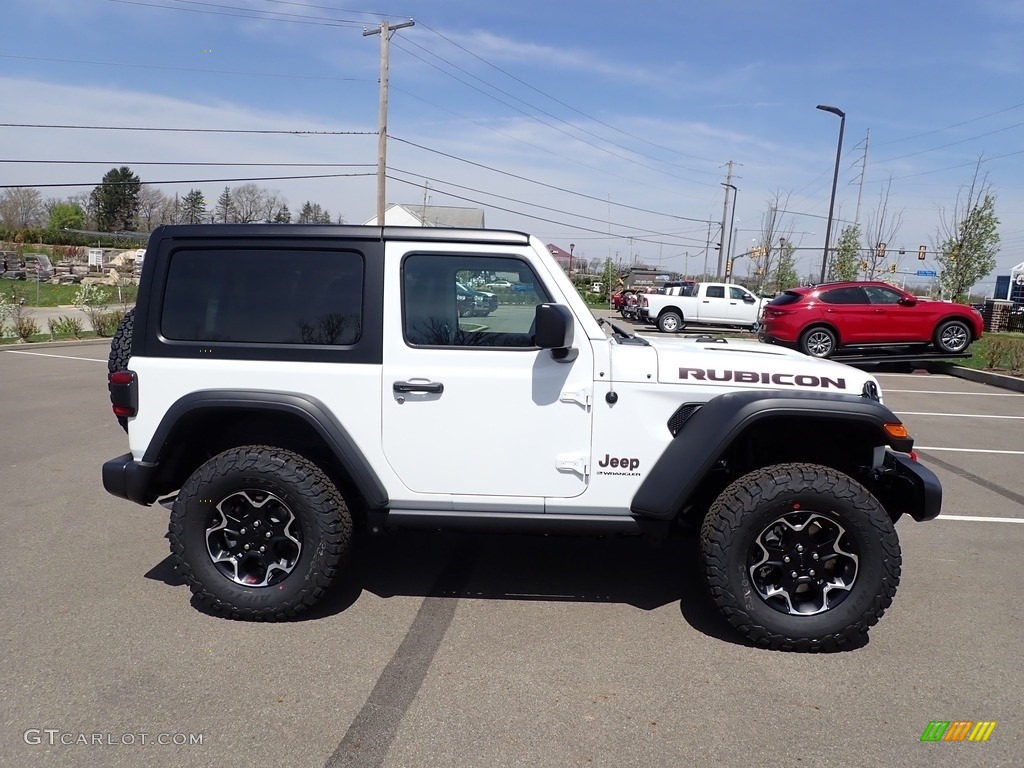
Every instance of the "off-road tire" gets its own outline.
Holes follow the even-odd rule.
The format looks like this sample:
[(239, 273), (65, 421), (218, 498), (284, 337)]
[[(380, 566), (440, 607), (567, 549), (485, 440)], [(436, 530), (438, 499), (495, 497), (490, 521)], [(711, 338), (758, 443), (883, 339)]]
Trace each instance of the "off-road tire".
[[(177, 569), (194, 594), (194, 601), (211, 612), (231, 619), (276, 621), (291, 619), (315, 605), (329, 589), (348, 557), (352, 535), (352, 518), (346, 502), (328, 477), (314, 463), (295, 453), (272, 446), (242, 446), (225, 451), (200, 466), (184, 484), (172, 507), (169, 530), (170, 547)], [(227, 577), (215, 564), (208, 544), (209, 530), (221, 516), (216, 507), (222, 502), (243, 492), (273, 494), (292, 512), (301, 534), (301, 549), (292, 570), (283, 579), (267, 586), (244, 586)]]
[(937, 327), (933, 338), (936, 348), (942, 353), (961, 353), (970, 345), (972, 338), (971, 330), (963, 320), (949, 320), (942, 323)]
[[(899, 582), (902, 561), (898, 537), (882, 505), (858, 482), (834, 469), (808, 463), (778, 464), (751, 472), (730, 484), (712, 505), (700, 529), (702, 557), (711, 598), (730, 624), (756, 646), (777, 650), (805, 652), (844, 650), (858, 644), (891, 604)], [(762, 595), (753, 564), (757, 556), (769, 554), (758, 542), (785, 515), (797, 520), (801, 514), (816, 516), (843, 531), (834, 548), (856, 553), (856, 575), (839, 603), (813, 615), (794, 615), (771, 605)], [(806, 552), (793, 557), (794, 568), (816, 567), (820, 561), (796, 563)]]
[(682, 330), (684, 326), (683, 318), (677, 312), (671, 311), (665, 311), (660, 314), (656, 323), (659, 330), (665, 333), (676, 333)]
[(799, 341), (799, 351), (808, 356), (824, 359), (831, 357), (836, 352), (838, 345), (838, 339), (836, 333), (826, 326), (815, 326), (804, 331), (801, 335)]
[[(108, 356), (108, 375), (115, 372), (127, 370), (130, 357), (133, 332), (135, 308), (133, 307), (127, 311), (121, 320), (111, 340), (110, 349)], [(117, 416), (117, 421), (126, 432), (128, 427), (128, 419), (123, 416)]]

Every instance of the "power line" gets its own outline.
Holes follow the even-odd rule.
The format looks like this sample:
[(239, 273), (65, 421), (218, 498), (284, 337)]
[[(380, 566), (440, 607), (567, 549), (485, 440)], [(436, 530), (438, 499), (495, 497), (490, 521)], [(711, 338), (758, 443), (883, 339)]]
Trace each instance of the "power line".
[[(150, 185), (167, 184), (193, 184), (265, 181), (292, 180), (375, 176), (375, 173), (339, 173), (334, 174), (299, 175), (266, 177), (199, 179), (185, 179), (151, 181), (143, 182)], [(58, 183), (6, 185), (0, 185), (0, 189), (44, 188), (114, 186), (136, 183), (134, 182), (86, 182), (84, 183)]]
[[(476, 59), (524, 86), (566, 108), (594, 122), (635, 140), (640, 141), (656, 148), (689, 158), (706, 162), (717, 162), (681, 152), (677, 149), (669, 148), (623, 130), (598, 119), (539, 89), (522, 79), (510, 73), (487, 60), (421, 21), (421, 25), (425, 28)], [(688, 169), (700, 173), (706, 173), (710, 175), (718, 175), (714, 172)]]
[[(176, 6), (157, 3), (140, 2), (139, 0), (107, 0), (114, 3), (210, 15), (214, 15), (261, 20), (329, 27), (360, 27), (363, 23), (355, 21), (325, 19), (318, 17), (282, 18), (272, 15), (260, 15), (233, 13)], [(204, 3), (195, 3), (199, 5), (249, 11), (253, 9)], [(280, 12), (264, 11), (257, 11), (256, 14), (277, 14), (281, 16)], [(295, 16), (299, 14), (290, 14)]]
[(251, 72), (231, 70), (177, 67), (119, 62), (112, 62), (42, 57), (7, 54), (0, 54), (0, 58), (59, 63), (81, 64), (88, 65), (133, 68), (167, 71), (199, 73), (206, 74), (221, 74), (294, 79), (303, 79), (352, 82), (374, 82), (366, 79), (311, 75), (273, 73), (267, 72)]
[(881, 143), (877, 146), (884, 146), (926, 136), (931, 135), (979, 121), (993, 116), (1024, 107), (1024, 103), (1020, 103), (988, 114), (973, 118), (954, 124), (922, 133), (896, 139)]
[(291, 130), (235, 129), (191, 128), (149, 127), (109, 126), (54, 124), (36, 124), (0, 123), (0, 127), (31, 128), (91, 130), (130, 131), (172, 132), (247, 134), (280, 135), (376, 135), (375, 132), (363, 131), (325, 131)]
[[(628, 229), (628, 225), (594, 217), (541, 205), (443, 180), (392, 167), (390, 170), (420, 179), (424, 179), (428, 181), (506, 201), (529, 206), (554, 213), (571, 216), (590, 221), (598, 222), (608, 226), (614, 226)], [(639, 231), (662, 237), (673, 237), (698, 244), (705, 241), (671, 233), (637, 228)], [(450, 195), (443, 187), (433, 186), (431, 189), (442, 194)], [(491, 204), (480, 200), (471, 200), (470, 201), (485, 205)], [(397, 181), (404, 181), (403, 179), (393, 178)], [(405, 182), (413, 185), (417, 182)], [(465, 200), (470, 198), (457, 198)]]
[[(422, 150), (477, 167), (544, 187), (606, 204), (610, 203), (608, 199), (589, 195), (546, 183), (453, 155), (407, 140), (390, 135), (393, 140)], [(658, 215), (679, 220), (698, 222), (703, 224), (718, 223), (707, 219), (702, 219), (652, 211), (617, 202), (612, 204), (620, 208)]]
[(1023, 126), (1024, 122), (1015, 124), (994, 130), (979, 135), (966, 138), (961, 140), (915, 152), (889, 158), (878, 161), (879, 165), (885, 163), (916, 156), (930, 152), (939, 150), (965, 143)]
[[(562, 160), (592, 171), (596, 171), (617, 179), (634, 184), (642, 183), (611, 171), (606, 168), (589, 164), (574, 158), (563, 155), (550, 149), (530, 142), (519, 137), (496, 128), (432, 102), (418, 95), (392, 85), (391, 88), (424, 103), (472, 123), (484, 129), (505, 137), (531, 148), (557, 157)], [(644, 184), (647, 189), (657, 189), (674, 195), (675, 191)]]
[[(564, 125), (615, 147), (660, 163), (664, 162), (659, 158), (639, 152), (629, 147), (617, 143), (587, 129), (569, 122), (524, 100), (505, 90), (481, 78), (462, 67), (429, 50), (412, 40), (407, 42), (459, 71), (510, 98)], [(495, 100), (548, 127), (596, 149), (645, 168), (696, 184), (706, 184), (674, 175), (656, 167), (641, 163), (629, 157), (613, 152), (606, 147), (598, 145), (581, 138), (495, 97), (413, 53), (403, 46), (396, 44), (401, 50), (469, 87)], [(698, 173), (710, 173), (693, 169), (683, 168)]]
[(206, 166), (219, 167), (329, 167), (333, 168), (352, 167), (376, 167), (371, 163), (329, 163), (315, 162), (307, 163), (285, 162), (257, 162), (253, 163), (239, 162), (188, 162), (166, 161), (105, 161), (83, 160), (37, 160), (15, 159), (0, 159), (0, 163), (76, 165), (147, 166), (175, 166), (198, 167)]

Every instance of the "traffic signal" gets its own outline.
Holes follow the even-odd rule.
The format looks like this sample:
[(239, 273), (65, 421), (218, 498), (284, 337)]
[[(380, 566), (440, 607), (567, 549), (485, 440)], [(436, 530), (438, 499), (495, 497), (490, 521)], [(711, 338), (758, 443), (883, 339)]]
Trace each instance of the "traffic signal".
[(884, 258), (885, 256), (887, 243), (883, 242), (879, 242), (877, 246), (877, 254), (878, 258)]
[(726, 270), (726, 274), (729, 275), (732, 273), (733, 266), (733, 262), (732, 258), (727, 260)]
[(889, 269), (890, 273), (896, 273), (897, 269), (897, 265), (896, 263), (892, 263), (891, 265), (890, 263)]
[(918, 259), (923, 261), (926, 257), (926, 245), (920, 245), (918, 251)]

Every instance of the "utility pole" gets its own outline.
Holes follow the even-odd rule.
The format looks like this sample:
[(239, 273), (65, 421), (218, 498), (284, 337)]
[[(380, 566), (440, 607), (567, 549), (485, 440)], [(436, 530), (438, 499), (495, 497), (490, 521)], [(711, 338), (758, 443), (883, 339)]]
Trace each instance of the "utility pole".
[(859, 215), (863, 186), (866, 173), (866, 165), (868, 153), (870, 133), (870, 129), (867, 129), (866, 136), (864, 142), (864, 151), (862, 159), (862, 167), (859, 181), (859, 185), (857, 203), (855, 215), (855, 224), (859, 224)]
[(735, 163), (730, 160), (727, 164), (727, 180), (723, 185), (726, 189), (723, 203), (722, 226), (722, 234), (718, 256), (716, 274), (716, 279), (720, 279), (722, 274), (723, 254), (726, 253), (727, 245), (725, 241), (730, 230), (727, 228), (729, 195), (729, 189), (732, 189), (735, 193), (736, 187), (732, 185), (732, 170)]
[(379, 111), (378, 163), (377, 178), (377, 226), (383, 227), (386, 202), (386, 170), (389, 58), (389, 46), (391, 35), (399, 29), (410, 27), (416, 23), (411, 20), (392, 26), (386, 20), (381, 23), (378, 29), (371, 30), (363, 29), (363, 36), (381, 34), (381, 57)]

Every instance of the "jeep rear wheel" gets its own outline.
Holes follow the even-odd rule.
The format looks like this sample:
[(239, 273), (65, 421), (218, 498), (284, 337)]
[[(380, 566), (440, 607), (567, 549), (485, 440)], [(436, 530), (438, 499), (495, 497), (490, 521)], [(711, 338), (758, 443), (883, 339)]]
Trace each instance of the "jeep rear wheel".
[(832, 468), (810, 464), (780, 464), (751, 472), (735, 481), (718, 497), (705, 518), (701, 532), (702, 555), (712, 599), (730, 623), (756, 645), (778, 650), (799, 651), (830, 651), (851, 647), (876, 623), (891, 603), (900, 578), (901, 552), (893, 524), (880, 503), (859, 483)]
[(225, 451), (206, 462), (186, 481), (173, 505), (170, 522), (171, 551), (198, 604), (216, 614), (239, 619), (274, 620), (291, 618), (316, 604), (331, 586), (349, 550), (353, 524), (347, 505), (331, 481), (316, 465), (295, 453), (269, 446), (246, 446)]
[(679, 314), (673, 311), (665, 311), (658, 317), (657, 326), (662, 332), (669, 333), (675, 333), (679, 331), (683, 328), (683, 319)]

